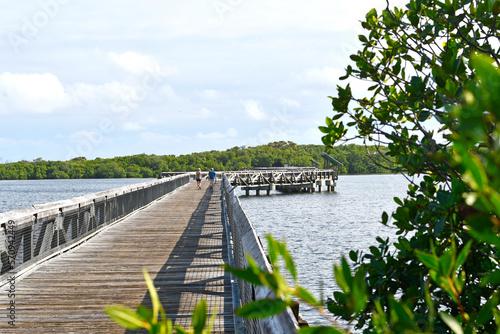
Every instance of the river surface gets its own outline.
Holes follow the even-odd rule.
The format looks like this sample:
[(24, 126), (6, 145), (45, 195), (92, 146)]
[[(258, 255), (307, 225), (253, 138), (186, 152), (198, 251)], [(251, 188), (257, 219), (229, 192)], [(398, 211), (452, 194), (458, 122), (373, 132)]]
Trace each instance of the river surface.
[(83, 179), (61, 180), (0, 180), (0, 212), (3, 212), (25, 208), (37, 204), (41, 204), (68, 199), (128, 185), (133, 184), (146, 182), (153, 179), (132, 178), (128, 179)]
[[(359, 176), (339, 176), (335, 192), (288, 194), (274, 193), (270, 196), (243, 196), (244, 192), (240, 192), (240, 200), (244, 209), (266, 248), (265, 235), (270, 234), (282, 241), (286, 241), (289, 250), (296, 263), (298, 273), (299, 283), (310, 291), (319, 299), (321, 295), (333, 298), (333, 291), (338, 289), (334, 281), (333, 265), (340, 263), (342, 255), (348, 256), (350, 250), (361, 250), (369, 253), (369, 247), (378, 245), (377, 236), (394, 239), (396, 230), (380, 223), (382, 214), (385, 210), (390, 215), (397, 207), (393, 197), (405, 198), (408, 182), (402, 175), (363, 175)], [(301, 305), (300, 311), (304, 319), (311, 325), (325, 325), (330, 324), (307, 305)]]
[[(286, 241), (291, 254), (296, 263), (300, 284), (307, 287), (318, 299), (322, 293), (324, 297), (331, 297), (336, 287), (333, 277), (333, 264), (339, 262), (342, 255), (348, 256), (349, 250), (362, 250), (366, 252), (371, 245), (377, 245), (376, 236), (394, 238), (395, 230), (379, 223), (383, 212), (392, 212), (396, 207), (393, 197), (405, 197), (408, 181), (401, 175), (364, 175), (362, 176), (340, 176), (334, 192), (291, 194), (284, 194), (273, 191), (271, 196), (245, 196), (243, 191), (237, 190), (244, 209), (265, 246), (265, 236), (270, 233), (276, 238)], [(48, 180), (0, 181), (0, 212), (19, 209), (33, 205), (62, 200), (136, 183), (146, 182), (151, 179), (95, 179), (91, 180)], [(306, 305), (301, 305), (301, 314), (312, 325), (327, 324), (328, 323)]]

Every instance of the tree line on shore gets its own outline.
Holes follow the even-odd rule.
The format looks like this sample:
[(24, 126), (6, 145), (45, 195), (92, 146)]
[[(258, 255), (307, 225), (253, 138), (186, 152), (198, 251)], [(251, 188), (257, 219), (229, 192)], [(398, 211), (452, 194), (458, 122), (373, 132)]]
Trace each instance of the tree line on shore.
[[(53, 179), (130, 178), (151, 178), (156, 177), (162, 172), (194, 171), (198, 169), (207, 170), (213, 168), (218, 171), (240, 170), (253, 167), (278, 167), (289, 165), (303, 167), (312, 166), (311, 159), (321, 164), (319, 168), (323, 168), (324, 160), (321, 156), (325, 149), (323, 145), (298, 145), (292, 142), (279, 141), (259, 146), (246, 148), (234, 147), (225, 151), (209, 151), (177, 156), (171, 155), (151, 155), (143, 154), (105, 159), (97, 158), (90, 161), (83, 157), (79, 157), (66, 161), (47, 161), (40, 158), (30, 161), (23, 161), (0, 164), (0, 180)], [(379, 148), (352, 144), (335, 147), (327, 153), (341, 163), (340, 174), (371, 174), (388, 173), (386, 168), (395, 166)]]

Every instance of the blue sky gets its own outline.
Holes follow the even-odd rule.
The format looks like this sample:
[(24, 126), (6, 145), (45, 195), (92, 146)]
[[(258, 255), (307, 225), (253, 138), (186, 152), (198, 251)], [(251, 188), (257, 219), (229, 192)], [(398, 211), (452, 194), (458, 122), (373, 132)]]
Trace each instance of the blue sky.
[(30, 160), (40, 157), (47, 160), (66, 160), (79, 156), (104, 158), (144, 153), (151, 154), (183, 154), (213, 150), (223, 150), (236, 146), (255, 146), (278, 140), (289, 140), (301, 144), (321, 144), (321, 134), (317, 129), (332, 112), (328, 96), (333, 94), (345, 67), (350, 63), (349, 56), (361, 46), (356, 37), (362, 32), (359, 22), (372, 7), (384, 8), (387, 2), (379, 0), (340, 1), (254, 0), (133, 1), (129, 0), (84, 1), (68, 0), (12, 1), (0, 0), (2, 4), (0, 12), (0, 162)]

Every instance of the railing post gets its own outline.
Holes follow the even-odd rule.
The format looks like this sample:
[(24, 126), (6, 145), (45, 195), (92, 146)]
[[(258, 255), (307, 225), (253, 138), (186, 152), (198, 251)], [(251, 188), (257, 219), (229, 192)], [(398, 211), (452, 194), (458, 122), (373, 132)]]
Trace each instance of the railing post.
[(31, 259), (35, 258), (34, 257), (35, 247), (34, 238), (35, 240), (35, 228), (37, 216), (36, 214), (32, 216), (31, 231), (31, 239), (30, 241), (31, 247), (30, 251), (31, 255)]

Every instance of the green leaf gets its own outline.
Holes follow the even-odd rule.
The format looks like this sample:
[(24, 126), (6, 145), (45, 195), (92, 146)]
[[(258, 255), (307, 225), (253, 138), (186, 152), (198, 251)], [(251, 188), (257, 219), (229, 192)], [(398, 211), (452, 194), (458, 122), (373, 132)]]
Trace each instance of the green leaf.
[(152, 321), (153, 325), (157, 324), (159, 311), (160, 311), (161, 306), (157, 292), (152, 280), (147, 271), (146, 268), (143, 268), (143, 273), (150, 295), (153, 307), (153, 316)]
[(350, 59), (354, 61), (359, 61), (363, 59), (357, 55), (352, 55), (351, 54)]
[(153, 312), (149, 309), (142, 305), (139, 305), (137, 309), (137, 312), (143, 319), (148, 320), (152, 325)]
[(373, 246), (370, 246), (369, 248), (371, 253), (376, 257), (380, 257), (381, 256), (381, 252), (380, 251), (377, 247)]
[(195, 334), (202, 334), (204, 328), (207, 320), (207, 304), (205, 299), (202, 299), (197, 305), (193, 311), (192, 318), (192, 323), (194, 331)]
[(268, 252), (269, 257), (272, 267), (276, 269), (278, 265), (278, 259), (279, 249), (277, 240), (276, 240), (270, 235), (266, 235), (266, 237), (268, 244)]
[(442, 255), (440, 259), (438, 259), (439, 266), (441, 269), (441, 274), (442, 272), (445, 276), (450, 277), (453, 269), (453, 262), (456, 251), (454, 244), (451, 249), (450, 249)]
[(286, 251), (283, 255), (283, 257), (285, 261), (286, 268), (290, 274), (295, 282), (297, 282), (297, 271), (295, 268), (295, 263), (294, 263), (292, 258), (288, 252), (288, 251), (285, 247), (284, 251)]
[(469, 241), (463, 248), (459, 254), (456, 260), (454, 271), (457, 271), (460, 266), (464, 263), (467, 257), (469, 252), (472, 245), (472, 241)]
[(484, 286), (488, 284), (496, 285), (500, 285), (500, 270), (496, 270), (492, 272), (484, 277), (483, 278), (481, 282), (482, 285)]
[(481, 162), (477, 157), (469, 153), (462, 156), (463, 162), (468, 171), (463, 175), (464, 179), (472, 189), (476, 191), (480, 191), (488, 182), (486, 172)]
[(423, 264), (429, 268), (434, 270), (437, 271), (439, 270), (439, 259), (433, 255), (417, 250), (416, 249), (416, 254), (418, 258)]
[(342, 271), (346, 281), (349, 286), (351, 287), (353, 282), (353, 278), (351, 274), (351, 270), (347, 261), (345, 257), (343, 256), (341, 261), (342, 267)]
[(302, 287), (298, 286), (296, 288), (296, 296), (309, 304), (315, 306), (319, 306), (321, 305), (311, 293), (307, 290)]
[(368, 43), (368, 38), (367, 40), (366, 36), (362, 35), (358, 35), (358, 37), (361, 42)]
[(469, 222), (470, 229), (469, 233), (479, 240), (489, 243), (493, 245), (498, 248), (500, 248), (500, 238), (497, 233), (493, 233), (496, 229), (490, 220), (486, 218), (482, 215), (477, 215), (468, 219), (468, 224)]
[(497, 292), (490, 297), (490, 298), (483, 306), (480, 311), (477, 318), (477, 322), (480, 324), (484, 324), (490, 321), (493, 317), (493, 310), (497, 307), (499, 300)]
[(405, 305), (399, 303), (392, 298), (390, 300), (391, 320), (393, 323), (397, 323), (405, 328), (410, 329), (415, 328), (414, 316), (410, 309)]
[(212, 333), (215, 325), (217, 318), (218, 309), (217, 304), (212, 312), (212, 317), (211, 315), (210, 320), (205, 332), (208, 333)]
[[(345, 261), (345, 258), (342, 258), (342, 266), (340, 266), (334, 265), (334, 275), (338, 285), (345, 292), (350, 292), (350, 287), (352, 282), (352, 278), (350, 276), (350, 270), (348, 270), (348, 274), (344, 272), (344, 267), (343, 265)], [(346, 279), (346, 275), (350, 277)]]
[(251, 319), (260, 319), (272, 316), (278, 314), (282, 312), (287, 308), (288, 304), (284, 301), (280, 299), (262, 299), (247, 304), (241, 307), (236, 310), (236, 315), (244, 318)]
[(387, 225), (389, 217), (388, 216), (387, 212), (384, 211), (382, 214), (382, 224)]
[(374, 17), (376, 18), (378, 16), (377, 13), (376, 9), (374, 8), (372, 8), (366, 15), (365, 17), (367, 21), (368, 21)]
[(148, 322), (143, 319), (140, 314), (136, 313), (135, 311), (128, 307), (120, 305), (109, 306), (104, 308), (109, 317), (118, 324), (123, 327), (129, 329), (134, 329), (145, 328), (149, 330), (150, 326)]
[(278, 241), (278, 246), (280, 253), (283, 258), (285, 262), (286, 267), (295, 282), (297, 281), (297, 273), (295, 265), (293, 259), (290, 254), (287, 248), (285, 243), (279, 243)]
[(170, 319), (166, 319), (159, 324), (160, 326), (160, 334), (172, 334), (173, 332), (173, 325), (171, 320)]
[(231, 273), (238, 278), (246, 281), (252, 284), (257, 286), (261, 286), (264, 285), (261, 281), (259, 277), (250, 267), (245, 269), (232, 268), (227, 264), (223, 266), (225, 270)]
[(352, 250), (349, 253), (349, 258), (352, 260), (350, 261), (357, 262), (358, 258), (358, 255), (356, 251)]
[(330, 133), (330, 129), (328, 127), (322, 126), (320, 126), (318, 127), (320, 131), (327, 134)]
[(441, 318), (455, 334), (464, 334), (464, 332), (459, 322), (452, 316), (444, 312), (440, 312), (439, 314)]
[(333, 127), (333, 120), (331, 118), (327, 117), (326, 116), (325, 123), (326, 123), (328, 127)]
[(188, 331), (187, 331), (183, 328), (181, 326), (177, 326), (176, 324), (175, 329), (177, 333), (178, 334), (188, 334)]
[(261, 280), (265, 286), (269, 287), (270, 289), (278, 294), (287, 294), (288, 292), (288, 286), (284, 277), (277, 272), (275, 271), (276, 272), (269, 273), (265, 272), (260, 276)]

